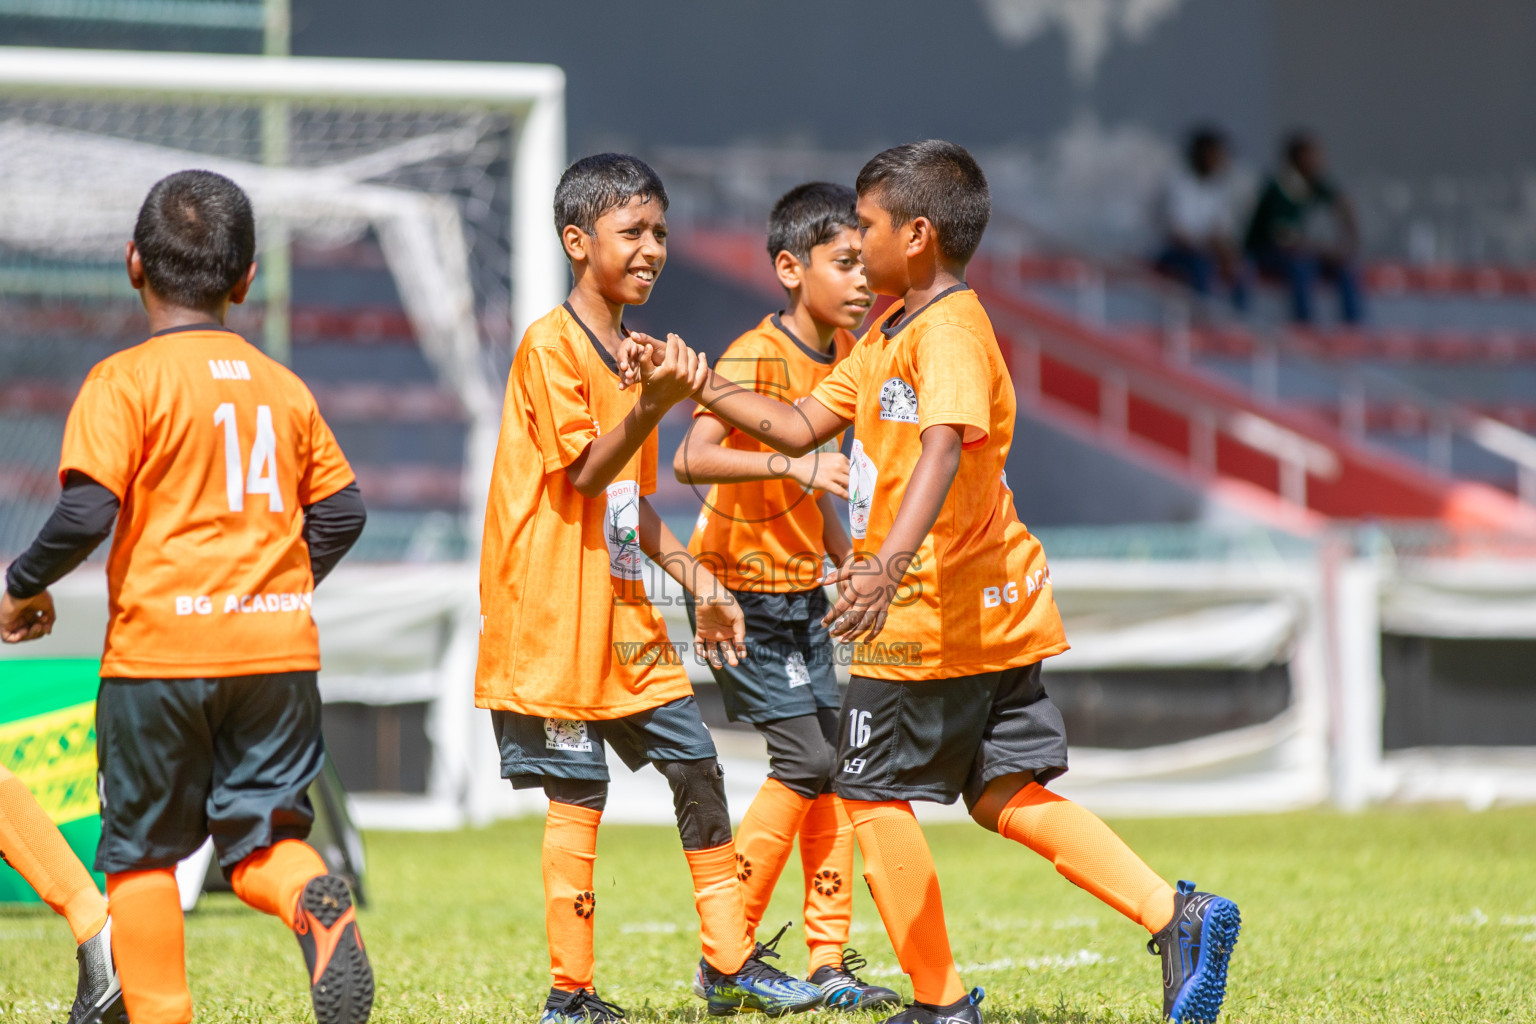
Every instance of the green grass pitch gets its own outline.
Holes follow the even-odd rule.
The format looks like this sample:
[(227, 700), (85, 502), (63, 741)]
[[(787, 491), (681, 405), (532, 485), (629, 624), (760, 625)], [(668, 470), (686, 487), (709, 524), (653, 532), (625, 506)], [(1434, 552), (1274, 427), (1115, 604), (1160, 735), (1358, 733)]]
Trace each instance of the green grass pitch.
[[(1250, 818), (1122, 821), (1116, 827), (1154, 867), (1171, 879), (1183, 876), (1239, 901), (1245, 918), (1223, 1019), (1234, 1022), (1431, 1022), (1530, 1021), (1536, 1014), (1536, 809), (1475, 813), (1437, 809), (1338, 815), (1325, 812)], [(360, 920), (380, 985), (374, 1020), (384, 1022), (532, 1022), (547, 990), (539, 861), (541, 821), (524, 820), (450, 834), (369, 834), (372, 903)], [(986, 1019), (999, 1022), (1155, 1022), (1160, 1010), (1159, 965), (1144, 950), (1145, 934), (1058, 876), (1042, 858), (973, 826), (948, 825), (928, 830), (944, 888), (952, 944), (966, 984), (986, 987)], [(611, 824), (601, 832), (597, 870), (598, 986), (639, 1021), (701, 1021), (701, 1004), (686, 988), (698, 952), (687, 870), (672, 829)], [(311, 1021), (299, 950), (285, 928), (224, 896), (208, 897), (187, 922), (189, 976), (201, 1021)], [(62, 1021), (73, 989), (74, 962), (67, 928), (46, 910), (0, 910), (0, 1022)], [(863, 885), (857, 885), (853, 943), (872, 961), (867, 974), (910, 995)], [(791, 861), (767, 921), (798, 920), (799, 861)], [(803, 973), (805, 952), (797, 926), (781, 942), (786, 969)]]

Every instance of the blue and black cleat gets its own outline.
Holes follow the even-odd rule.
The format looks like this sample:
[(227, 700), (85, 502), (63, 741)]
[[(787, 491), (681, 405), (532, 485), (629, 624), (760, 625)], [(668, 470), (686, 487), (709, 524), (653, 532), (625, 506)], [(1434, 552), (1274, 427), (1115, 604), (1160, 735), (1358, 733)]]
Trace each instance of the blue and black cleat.
[(539, 1024), (615, 1024), (625, 1019), (626, 1013), (623, 1009), (598, 997), (595, 992), (584, 988), (568, 991), (552, 988), (539, 1020)]
[(784, 928), (768, 943), (756, 943), (753, 953), (734, 974), (723, 974), (701, 958), (692, 991), (708, 1002), (708, 1013), (712, 1016), (724, 1016), (747, 1012), (760, 1012), (773, 1017), (815, 1009), (823, 1003), (823, 992), (818, 986), (796, 978), (768, 964), (766, 959), (779, 957), (775, 948)]
[(915, 1002), (907, 1005), (905, 1009), (881, 1022), (881, 1024), (984, 1024), (979, 1005), (985, 996), (984, 989), (979, 987), (971, 990), (966, 996), (952, 1004), (944, 1006)]
[(1226, 993), (1228, 964), (1240, 931), (1241, 919), (1237, 905), (1230, 900), (1208, 893), (1196, 892), (1193, 882), (1180, 881), (1175, 895), (1174, 916), (1167, 926), (1148, 941), (1148, 952), (1161, 956), (1164, 980), (1164, 1018), (1179, 1024), (1215, 1024)]
[(868, 984), (853, 972), (866, 966), (866, 960), (851, 948), (843, 950), (840, 964), (820, 967), (809, 976), (808, 981), (822, 989), (825, 1008), (845, 1011), (868, 1010), (901, 1005), (901, 999), (896, 992), (884, 987)]

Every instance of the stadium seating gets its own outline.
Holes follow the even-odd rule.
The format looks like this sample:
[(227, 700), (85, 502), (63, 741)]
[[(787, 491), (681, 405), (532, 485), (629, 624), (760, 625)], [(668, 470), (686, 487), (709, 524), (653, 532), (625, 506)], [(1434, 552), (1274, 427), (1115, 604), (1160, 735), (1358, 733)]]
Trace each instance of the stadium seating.
[[(297, 249), (296, 290), (292, 319), (294, 370), (304, 378), (354, 466), (369, 503), (370, 524), (358, 552), (359, 560), (434, 560), (461, 555), (465, 542), (457, 513), (464, 508), (462, 470), (466, 432), (465, 416), (457, 399), (440, 385), (416, 342), (383, 262), (371, 246), (361, 243), (343, 252), (329, 251), (321, 261)], [(0, 540), (0, 559), (18, 553), (32, 537), (57, 495), (56, 464), (67, 412), (89, 368), (110, 353), (142, 340), (142, 315), (126, 299), (27, 305), (23, 299), (10, 299), (0, 338), (0, 354), (9, 370), (0, 381), (0, 425), (9, 442), (0, 459), (0, 501), (24, 513), (0, 517), (8, 527)], [(258, 343), (261, 338), (259, 310), (235, 309), (230, 325)]]
[[(1493, 390), (1465, 391), (1455, 385), (1482, 372), (1474, 364), (1459, 365), (1457, 377), (1432, 366), (1417, 379), (1394, 360), (1371, 357), (1372, 351), (1401, 352), (1403, 331), (1301, 333), (1235, 321), (1192, 305), (1161, 281), (1141, 271), (1079, 257), (1045, 258), (982, 251), (968, 275), (989, 306), (1020, 394), (1021, 427), (1032, 418), (1129, 463), (1221, 499), (1221, 503), (1268, 524), (1304, 533), (1329, 518), (1430, 519), (1463, 528), (1530, 530), (1536, 516), (1514, 499), (1518, 468), (1479, 443), (1490, 409), (1503, 409)], [(755, 238), (746, 232), (695, 230), (677, 240), (681, 257), (771, 295), (778, 293)], [(1520, 343), (1501, 333), (1505, 341), (1472, 343), (1468, 351), (1520, 352)], [(1500, 310), (1474, 312), (1495, 319), (1506, 305), (1528, 316), (1524, 300), (1499, 296)], [(1494, 368), (1487, 385), (1518, 393), (1518, 382)], [(1454, 292), (1442, 299), (1468, 308), (1485, 299)], [(1449, 347), (1431, 339), (1411, 345), (1440, 353)], [(1498, 418), (1516, 428), (1526, 422), (1522, 413)], [(1441, 296), (1414, 296), (1411, 301), (1442, 301)]]

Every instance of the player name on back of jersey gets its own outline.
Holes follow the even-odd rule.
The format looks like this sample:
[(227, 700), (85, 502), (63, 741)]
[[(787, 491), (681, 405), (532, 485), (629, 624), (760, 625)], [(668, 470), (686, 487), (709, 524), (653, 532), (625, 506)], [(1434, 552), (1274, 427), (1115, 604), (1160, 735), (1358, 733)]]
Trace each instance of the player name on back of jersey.
[[(313, 591), (237, 595), (231, 593), (224, 598), (222, 610), (223, 614), (234, 614), (309, 611), (312, 607)], [(207, 595), (180, 595), (175, 598), (176, 615), (180, 616), (189, 615), (212, 615), (214, 608), (214, 599)]]
[(251, 373), (247, 361), (239, 359), (209, 359), (208, 364), (213, 378), (219, 380), (251, 380)]

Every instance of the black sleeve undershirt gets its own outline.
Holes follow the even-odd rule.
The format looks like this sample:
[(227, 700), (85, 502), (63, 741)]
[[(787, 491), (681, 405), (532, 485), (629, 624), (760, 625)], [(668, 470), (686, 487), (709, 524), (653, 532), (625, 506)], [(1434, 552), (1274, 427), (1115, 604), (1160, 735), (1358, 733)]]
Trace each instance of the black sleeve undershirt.
[[(81, 564), (110, 535), (121, 504), (115, 494), (81, 472), (69, 471), (60, 499), (32, 545), (10, 565), (6, 573), (6, 590), (16, 599), (31, 599)], [(359, 538), (367, 518), (359, 490), (354, 482), (327, 498), (305, 508), (304, 537), (309, 548), (313, 576), (317, 585), (335, 566)]]
[(6, 589), (15, 599), (33, 598), (82, 563), (98, 545), (110, 535), (120, 504), (115, 493), (84, 474), (73, 470), (68, 473), (62, 494), (53, 511), (31, 546), (9, 566), (6, 575)]
[(317, 586), (352, 547), (363, 531), (366, 521), (366, 511), (355, 480), (334, 494), (305, 508), (303, 535), (308, 546), (314, 582)]

